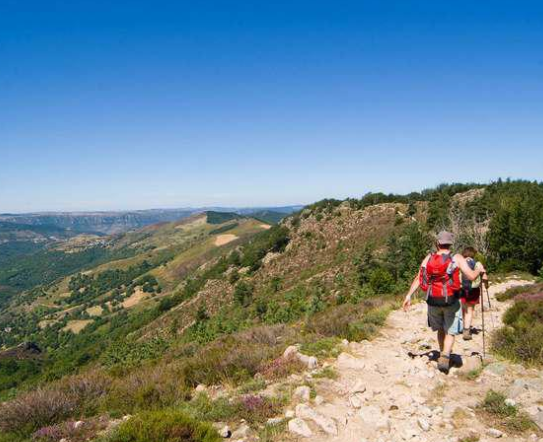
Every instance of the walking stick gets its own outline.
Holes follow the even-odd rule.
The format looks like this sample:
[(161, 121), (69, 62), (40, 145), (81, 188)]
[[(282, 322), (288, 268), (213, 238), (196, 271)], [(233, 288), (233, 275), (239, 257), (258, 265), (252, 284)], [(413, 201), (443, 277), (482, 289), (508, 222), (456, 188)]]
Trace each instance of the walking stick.
[(483, 297), (484, 299), (483, 293), (481, 293), (480, 300), (481, 310), (482, 324), (482, 328), (483, 348), (483, 364), (486, 358), (486, 348), (485, 331), (484, 310), (484, 304)]

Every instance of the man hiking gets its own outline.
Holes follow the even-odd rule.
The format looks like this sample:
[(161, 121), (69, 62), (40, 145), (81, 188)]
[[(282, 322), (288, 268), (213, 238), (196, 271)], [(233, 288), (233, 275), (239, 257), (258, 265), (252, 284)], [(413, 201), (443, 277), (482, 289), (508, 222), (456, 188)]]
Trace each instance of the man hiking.
[[(487, 280), (486, 274), (472, 281), (462, 273), (461, 277), (462, 285), (461, 297), (463, 316), (463, 340), (472, 340), (472, 329), (471, 329), (474, 313), (475, 306), (479, 304), (481, 293), (481, 286), (482, 280), (485, 284)], [(482, 268), (482, 264), (476, 261), (475, 257), (477, 253), (473, 247), (467, 247), (463, 249), (462, 255), (471, 269), (476, 270)]]
[(404, 300), (403, 307), (406, 312), (410, 308), (412, 295), (420, 288), (426, 292), (426, 299), (428, 306), (428, 325), (436, 332), (440, 350), (440, 356), (438, 360), (438, 369), (442, 372), (448, 374), (450, 367), (450, 358), (456, 335), (463, 333), (462, 318), (462, 311), (459, 298), (461, 289), (460, 269), (464, 277), (472, 281), (486, 272), (482, 265), (477, 269), (472, 269), (461, 254), (452, 255), (451, 248), (454, 242), (453, 233), (443, 231), (438, 234), (436, 243), (437, 251), (428, 255), (422, 262), (418, 273), (411, 286)]

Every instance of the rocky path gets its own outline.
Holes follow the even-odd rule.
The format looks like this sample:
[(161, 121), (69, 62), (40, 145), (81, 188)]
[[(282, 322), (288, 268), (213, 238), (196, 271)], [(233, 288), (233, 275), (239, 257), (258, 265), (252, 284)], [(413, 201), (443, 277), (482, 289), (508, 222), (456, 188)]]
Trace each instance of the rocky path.
[[(475, 335), (472, 341), (457, 340), (455, 348), (457, 366), (447, 376), (439, 372), (432, 357), (436, 346), (435, 336), (426, 325), (426, 304), (420, 303), (413, 306), (409, 312), (395, 311), (389, 317), (387, 324), (378, 338), (370, 342), (346, 343), (343, 353), (331, 364), (338, 375), (337, 380), (321, 379), (313, 383), (318, 395), (317, 400), (298, 404), (293, 412), (296, 417), (289, 422), (290, 434), (298, 433), (295, 439), (317, 442), (389, 442), (412, 441), (436, 442), (485, 441), (543, 441), (541, 433), (522, 436), (509, 435), (495, 428), (496, 422), (482, 422), (475, 409), (490, 388), (503, 392), (543, 426), (543, 372), (500, 361), (495, 361), (488, 355), (485, 368), (481, 368), (482, 334)], [(488, 332), (501, 324), (501, 317), (508, 304), (494, 301), (494, 295), (513, 285), (527, 282), (515, 280), (491, 286), (492, 310), (484, 312)], [(482, 316), (478, 312), (474, 326), (480, 329)]]

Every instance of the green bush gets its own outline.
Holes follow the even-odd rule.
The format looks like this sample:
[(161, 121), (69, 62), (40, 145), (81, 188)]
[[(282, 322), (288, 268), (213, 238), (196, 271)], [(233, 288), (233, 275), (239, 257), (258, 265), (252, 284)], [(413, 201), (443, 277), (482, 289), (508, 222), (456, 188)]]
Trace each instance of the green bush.
[(505, 326), (498, 330), (493, 337), (493, 348), (499, 354), (505, 357), (516, 361), (539, 366), (543, 365), (543, 295), (534, 294), (532, 299), (519, 299), (508, 309), (504, 315), (504, 322)]
[(173, 410), (162, 410), (142, 413), (133, 417), (125, 423), (122, 423), (110, 438), (108, 442), (209, 442), (221, 442), (221, 438), (211, 425), (201, 422), (189, 417), (184, 413)]

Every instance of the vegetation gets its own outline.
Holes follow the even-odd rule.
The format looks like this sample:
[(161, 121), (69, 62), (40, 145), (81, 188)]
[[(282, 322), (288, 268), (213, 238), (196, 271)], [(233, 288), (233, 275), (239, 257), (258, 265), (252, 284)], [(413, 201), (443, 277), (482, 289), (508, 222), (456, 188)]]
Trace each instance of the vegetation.
[(506, 395), (489, 389), (484, 400), (480, 405), (479, 408), (486, 416), (495, 421), (495, 424), (506, 431), (514, 434), (518, 434), (526, 432), (535, 428), (535, 424), (531, 420), (525, 413), (520, 411), (517, 406), (506, 403)]
[(494, 336), (493, 345), (496, 352), (510, 359), (531, 365), (543, 366), (543, 292), (517, 295), (514, 303), (506, 312), (503, 318), (505, 326), (497, 331)]
[(121, 425), (108, 440), (108, 442), (146, 442), (150, 441), (159, 442), (177, 442), (181, 440), (188, 442), (219, 442), (221, 439), (217, 432), (208, 424), (202, 423), (195, 420), (178, 411), (173, 410), (147, 411), (137, 415)]

